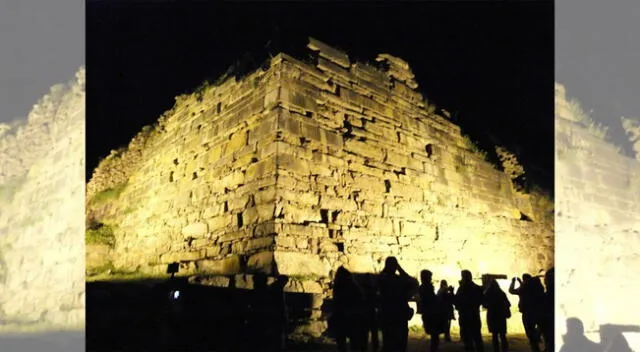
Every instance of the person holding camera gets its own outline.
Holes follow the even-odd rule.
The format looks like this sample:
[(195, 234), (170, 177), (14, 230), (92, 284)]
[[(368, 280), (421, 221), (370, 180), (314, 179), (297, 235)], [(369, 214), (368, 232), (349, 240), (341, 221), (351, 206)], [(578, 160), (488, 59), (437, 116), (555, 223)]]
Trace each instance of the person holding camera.
[(405, 352), (407, 349), (408, 337), (408, 322), (412, 317), (414, 312), (408, 303), (417, 292), (417, 281), (406, 273), (400, 266), (395, 257), (388, 257), (385, 261), (385, 266), (379, 276), (380, 307), (379, 314), (381, 324), (383, 339), (383, 352)]
[[(529, 341), (532, 352), (540, 352), (540, 333), (538, 329), (540, 308), (544, 295), (544, 290), (540, 285), (536, 285), (531, 275), (526, 273), (522, 275), (522, 280), (516, 277), (512, 278), (509, 289), (509, 293), (519, 296), (518, 308), (522, 315), (522, 320), (526, 335)], [(519, 284), (519, 288), (515, 288), (516, 280)]]

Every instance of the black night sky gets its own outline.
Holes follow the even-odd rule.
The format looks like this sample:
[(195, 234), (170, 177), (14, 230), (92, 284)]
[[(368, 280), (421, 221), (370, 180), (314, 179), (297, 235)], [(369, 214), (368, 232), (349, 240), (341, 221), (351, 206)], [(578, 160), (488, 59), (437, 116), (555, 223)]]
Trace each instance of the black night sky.
[(299, 2), (240, 3), (134, 2), (87, 1), (87, 179), (99, 162), (111, 150), (125, 145), (145, 125), (153, 123), (163, 112), (173, 106), (175, 96), (192, 91), (205, 80), (214, 81), (234, 63), (248, 53), (259, 64), (279, 51), (299, 57), (307, 56), (307, 37), (311, 36), (347, 52), (352, 60), (374, 61), (378, 53), (388, 53), (405, 59), (411, 66), (420, 90), (427, 99), (455, 115), (454, 122), (491, 154), (491, 144), (502, 144), (517, 154), (532, 180), (553, 193), (554, 160), (554, 6), (552, 1), (497, 2)]

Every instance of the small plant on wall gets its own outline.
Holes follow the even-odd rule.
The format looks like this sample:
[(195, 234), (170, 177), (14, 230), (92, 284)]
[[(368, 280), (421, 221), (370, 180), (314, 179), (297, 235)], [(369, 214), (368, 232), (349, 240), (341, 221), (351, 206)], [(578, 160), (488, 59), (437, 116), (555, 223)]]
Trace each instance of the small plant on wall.
[(204, 98), (204, 94), (209, 87), (211, 87), (210, 81), (206, 80), (203, 83), (195, 89), (194, 94), (198, 102), (202, 102), (203, 98)]
[(524, 167), (519, 163), (515, 154), (509, 151), (505, 148), (500, 146), (496, 146), (496, 152), (502, 164), (504, 172), (508, 175), (516, 187), (518, 189), (522, 189), (521, 181), (523, 181), (525, 172)]
[(468, 135), (462, 135), (465, 148), (481, 156), (484, 161), (488, 160), (488, 156), (487, 152), (481, 149), (480, 148), (477, 143), (472, 140)]
[(91, 244), (100, 245), (106, 245), (112, 248), (115, 244), (115, 238), (112, 226), (100, 223), (94, 223), (86, 230), (85, 243), (89, 245)]
[(99, 192), (92, 196), (92, 197), (89, 201), (89, 205), (93, 205), (95, 206), (103, 204), (111, 200), (117, 199), (122, 192), (127, 186), (127, 182), (123, 182), (112, 187)]

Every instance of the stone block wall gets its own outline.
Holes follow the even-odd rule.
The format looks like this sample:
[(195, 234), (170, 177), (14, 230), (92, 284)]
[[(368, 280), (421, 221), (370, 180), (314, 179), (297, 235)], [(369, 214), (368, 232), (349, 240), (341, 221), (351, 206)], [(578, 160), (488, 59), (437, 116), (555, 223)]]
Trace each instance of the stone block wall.
[[(327, 284), (340, 264), (360, 273), (378, 273), (386, 257), (394, 254), (411, 275), (418, 276), (420, 269), (431, 269), (436, 280), (445, 279), (457, 286), (461, 269), (469, 269), (479, 278), (482, 273), (501, 273), (513, 276), (526, 272), (537, 273), (553, 265), (553, 202), (540, 193), (517, 193), (508, 175), (490, 164), (466, 142), (458, 127), (437, 113), (416, 90), (417, 85), (407, 63), (386, 53), (379, 56), (381, 68), (365, 63), (350, 63), (348, 56), (312, 39), (309, 47), (318, 53), (316, 62), (303, 62), (282, 53), (271, 59), (269, 68), (178, 98), (175, 107), (163, 115), (156, 125), (138, 134), (129, 147), (112, 154), (99, 165), (87, 187), (88, 218), (92, 224), (101, 223), (113, 230), (116, 244), (106, 251), (103, 243), (88, 246), (88, 258), (107, 252), (111, 254), (110, 274), (135, 273), (150, 276), (163, 276), (170, 262), (180, 262), (180, 274), (203, 278), (213, 275), (249, 274), (256, 271), (291, 275), (292, 281), (287, 289), (326, 297), (331, 294)], [(196, 280), (200, 282), (226, 281), (221, 278)]]
[(556, 135), (557, 145), (556, 168), (557, 195), (557, 257), (557, 301), (556, 310), (558, 335), (564, 333), (566, 317), (579, 317), (587, 330), (595, 334), (594, 339), (598, 340), (597, 332), (601, 324), (637, 325), (635, 313), (640, 307), (635, 296), (637, 292), (635, 282), (640, 273), (637, 268), (640, 261), (637, 247), (640, 242), (640, 164), (634, 158), (623, 155), (612, 143), (600, 137), (600, 133), (580, 119), (581, 112), (569, 103), (563, 86), (558, 85), (556, 89)]
[[(179, 97), (174, 109), (166, 113), (155, 126), (138, 135), (127, 149), (108, 158), (99, 166), (88, 186), (88, 217), (93, 221), (113, 228), (115, 239), (111, 262), (113, 271), (126, 272), (140, 272), (151, 275), (164, 275), (168, 263), (181, 262), (180, 276), (198, 273), (234, 274), (248, 267), (272, 272), (272, 260), (264, 261), (262, 252), (272, 250), (275, 234), (273, 214), (275, 206), (276, 134), (277, 115), (271, 86), (278, 71), (265, 72), (259, 71), (239, 82), (232, 79), (220, 86), (186, 97)], [(98, 201), (108, 190), (120, 189), (114, 198)]]
[(35, 105), (28, 117), (22, 124), (7, 131), (0, 139), (0, 163), (5, 167), (0, 179), (1, 198), (0, 203), (0, 331), (13, 332), (40, 330), (80, 330), (84, 328), (84, 289), (85, 248), (83, 238), (84, 191), (83, 186), (84, 181), (85, 125), (85, 74), (82, 68), (68, 85), (57, 85)]
[[(421, 269), (430, 268), (439, 277), (456, 283), (461, 268), (468, 268), (476, 273), (502, 272), (514, 275), (524, 272), (538, 273), (553, 264), (553, 218), (540, 209), (537, 203), (539, 196), (516, 193), (507, 175), (467, 148), (458, 126), (429, 111), (417, 92), (391, 74), (357, 63), (347, 69), (324, 59), (321, 51), (316, 67), (282, 54), (277, 61), (284, 71), (280, 89), (282, 110), (278, 118), (278, 204), (276, 218), (281, 224), (277, 235), (275, 257), (279, 271), (287, 274), (329, 276), (340, 264), (358, 272), (378, 272), (387, 256), (395, 255), (412, 275), (417, 275)], [(523, 214), (534, 221), (520, 221)]]

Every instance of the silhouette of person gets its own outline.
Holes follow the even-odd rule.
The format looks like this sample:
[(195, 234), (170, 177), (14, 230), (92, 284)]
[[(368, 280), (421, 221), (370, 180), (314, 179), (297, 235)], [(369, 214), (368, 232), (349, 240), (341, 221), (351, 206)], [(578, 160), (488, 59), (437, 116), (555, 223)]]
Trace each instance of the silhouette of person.
[(333, 285), (333, 297), (335, 306), (332, 321), (333, 327), (336, 334), (336, 341), (340, 352), (347, 352), (347, 338), (351, 346), (351, 350), (359, 350), (366, 351), (364, 336), (366, 332), (366, 327), (363, 323), (364, 318), (364, 292), (354, 279), (351, 273), (341, 265), (336, 272)]
[(462, 270), (460, 285), (455, 295), (454, 304), (458, 312), (461, 337), (464, 344), (465, 351), (474, 351), (484, 352), (484, 344), (482, 339), (481, 328), (480, 310), (479, 309), (483, 302), (483, 292), (481, 287), (473, 282), (471, 272), (467, 270)]
[(273, 283), (269, 286), (271, 302), (273, 309), (272, 308), (271, 327), (272, 325), (271, 343), (274, 347), (274, 350), (281, 350), (285, 347), (286, 337), (286, 331), (288, 320), (288, 315), (284, 291), (285, 287), (289, 281), (288, 275), (279, 275)]
[(379, 289), (381, 298), (380, 307), (380, 316), (383, 339), (383, 352), (404, 352), (407, 350), (408, 335), (408, 322), (414, 314), (413, 310), (409, 307), (408, 302), (411, 298), (415, 283), (415, 279), (411, 278), (400, 266), (395, 257), (388, 257), (385, 261), (385, 266), (379, 276)]
[(442, 306), (438, 298), (435, 293), (435, 289), (432, 283), (432, 272), (428, 270), (421, 270), (421, 284), (418, 290), (419, 300), (417, 307), (418, 307), (418, 312), (421, 316), (424, 330), (430, 337), (430, 351), (434, 352), (439, 350), (439, 336), (444, 330), (444, 317), (442, 311)]
[(445, 342), (452, 342), (450, 333), (451, 321), (455, 320), (453, 304), (454, 292), (453, 286), (448, 286), (447, 281), (445, 280), (441, 280), (437, 295), (442, 308), (444, 323), (443, 327), (444, 339)]
[(362, 287), (364, 292), (364, 323), (365, 329), (364, 340), (365, 347), (368, 348), (369, 334), (371, 337), (371, 342), (372, 350), (377, 352), (379, 348), (378, 324), (377, 309), (379, 302), (376, 290), (375, 274), (366, 274)]
[(492, 334), (492, 342), (494, 352), (504, 352), (508, 351), (508, 342), (506, 337), (507, 329), (507, 319), (511, 316), (510, 311), (510, 307), (511, 305), (505, 293), (500, 287), (495, 279), (490, 282), (484, 296), (485, 298), (483, 306), (487, 309), (486, 318), (489, 332)]
[[(537, 326), (539, 319), (538, 317), (540, 305), (543, 301), (542, 297), (545, 292), (539, 292), (539, 289), (530, 275), (526, 273), (522, 275), (522, 279), (513, 277), (509, 289), (509, 293), (519, 296), (519, 302), (518, 304), (519, 310), (522, 314), (522, 320), (526, 335), (529, 341), (532, 351), (536, 352), (540, 351), (539, 345), (540, 339), (539, 332)], [(516, 290), (515, 285), (516, 279), (520, 285)]]
[(264, 273), (257, 273), (253, 275), (253, 289), (249, 295), (249, 300), (247, 318), (247, 325), (248, 331), (251, 337), (247, 342), (251, 350), (257, 349), (268, 343), (270, 339), (268, 326), (270, 318), (270, 314), (269, 310), (271, 304), (268, 292), (267, 277)]
[(567, 333), (563, 337), (564, 343), (559, 352), (603, 352), (602, 346), (588, 339), (584, 334), (584, 327), (582, 321), (577, 318), (570, 318), (566, 320)]
[(640, 327), (636, 326), (628, 327), (630, 326), (622, 326), (606, 324), (600, 326), (600, 346), (602, 346), (604, 352), (632, 352), (628, 342), (624, 336), (622, 332), (636, 332), (640, 331)]
[(252, 337), (249, 341), (247, 341), (252, 350), (273, 351), (278, 351), (283, 348), (286, 332), (286, 323), (287, 319), (286, 308), (284, 297), (284, 288), (288, 282), (288, 277), (283, 275), (277, 277), (271, 285), (267, 285), (268, 279), (264, 273), (256, 273), (253, 277), (253, 282), (254, 288), (250, 294), (247, 321), (248, 328)]

